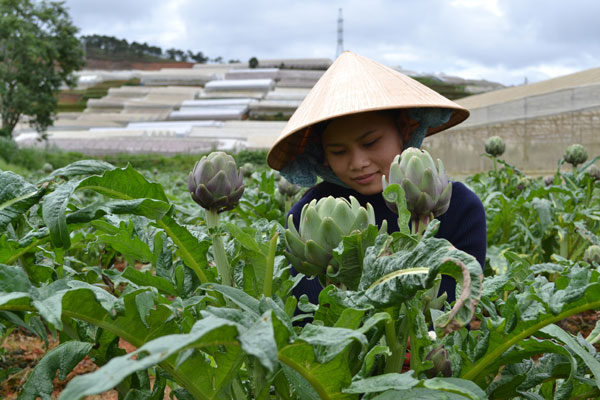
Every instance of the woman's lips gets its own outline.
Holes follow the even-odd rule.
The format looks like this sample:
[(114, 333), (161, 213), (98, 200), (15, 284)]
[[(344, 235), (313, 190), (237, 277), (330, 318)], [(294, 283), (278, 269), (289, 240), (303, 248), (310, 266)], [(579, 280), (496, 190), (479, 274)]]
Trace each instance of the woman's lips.
[(353, 180), (360, 184), (367, 184), (371, 182), (375, 179), (376, 175), (376, 173), (371, 173), (373, 174), (368, 174), (353, 178)]

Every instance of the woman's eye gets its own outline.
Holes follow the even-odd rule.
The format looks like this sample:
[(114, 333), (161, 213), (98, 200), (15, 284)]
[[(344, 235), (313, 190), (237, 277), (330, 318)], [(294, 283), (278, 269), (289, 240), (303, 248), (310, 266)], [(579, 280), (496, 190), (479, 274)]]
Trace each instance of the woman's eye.
[(364, 144), (365, 147), (369, 147), (373, 145), (378, 142), (379, 138), (374, 140), (373, 140)]
[(331, 154), (336, 156), (343, 155), (345, 151), (343, 150), (338, 150), (336, 151), (330, 151)]

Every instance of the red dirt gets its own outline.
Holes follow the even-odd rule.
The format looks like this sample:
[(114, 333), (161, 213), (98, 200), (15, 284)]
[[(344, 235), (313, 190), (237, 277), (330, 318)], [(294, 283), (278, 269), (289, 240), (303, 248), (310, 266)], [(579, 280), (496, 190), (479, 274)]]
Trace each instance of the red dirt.
[[(15, 400), (20, 390), (35, 366), (47, 351), (55, 347), (59, 344), (57, 340), (50, 338), (48, 350), (42, 340), (22, 330), (16, 330), (1, 343), (4, 354), (0, 354), (0, 371), (7, 368), (16, 368), (11, 374), (0, 381), (0, 399)], [(600, 311), (590, 310), (568, 318), (558, 323), (565, 330), (576, 335), (580, 333), (585, 337), (592, 331), (600, 316)], [(75, 376), (91, 372), (99, 368), (86, 356), (63, 381), (54, 378), (54, 391), (51, 398), (56, 399), (69, 381)], [(111, 390), (98, 395), (86, 397), (86, 400), (118, 400), (118, 394), (116, 390)], [(122, 339), (119, 342), (119, 347), (130, 353), (137, 348)], [(480, 321), (471, 321), (471, 329), (477, 329)], [(169, 388), (167, 387), (164, 398), (169, 398)], [(600, 352), (600, 346), (596, 343), (596, 347)]]
[(109, 60), (91, 59), (87, 59), (87, 69), (112, 70), (129, 70), (133, 69), (142, 70), (159, 70), (162, 68), (192, 68), (195, 63), (185, 62), (166, 61), (162, 62), (139, 62), (124, 60), (115, 61)]

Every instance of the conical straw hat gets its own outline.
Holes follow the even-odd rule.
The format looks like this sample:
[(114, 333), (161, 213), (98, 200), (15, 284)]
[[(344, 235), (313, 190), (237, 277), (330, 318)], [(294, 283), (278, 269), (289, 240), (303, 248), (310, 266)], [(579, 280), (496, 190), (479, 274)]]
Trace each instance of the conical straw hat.
[(362, 112), (392, 109), (427, 108), (441, 108), (454, 110), (448, 122), (440, 126), (428, 130), (427, 135), (433, 134), (453, 126), (465, 120), (469, 116), (469, 111), (413, 79), (384, 65), (351, 52), (345, 50), (328, 69), (311, 90), (292, 116), (267, 155), (267, 162), (273, 169), (280, 170), (300, 152), (302, 152), (307, 138), (307, 128), (317, 123), (341, 116)]

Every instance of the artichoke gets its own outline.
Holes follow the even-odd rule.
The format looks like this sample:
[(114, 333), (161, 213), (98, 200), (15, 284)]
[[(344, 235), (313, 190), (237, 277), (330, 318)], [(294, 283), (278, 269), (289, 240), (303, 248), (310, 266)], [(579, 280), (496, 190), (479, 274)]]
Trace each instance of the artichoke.
[(502, 138), (498, 136), (492, 136), (484, 143), (485, 152), (493, 157), (497, 157), (503, 154), (505, 150), (505, 144)]
[(48, 174), (52, 172), (53, 172), (54, 168), (53, 167), (50, 163), (46, 162), (42, 167), (42, 172)]
[[(438, 158), (438, 169), (428, 151), (410, 147), (395, 157), (390, 167), (389, 183), (383, 175), (382, 180), (383, 190), (390, 184), (399, 184), (405, 192), (407, 205), (413, 221), (422, 221), (427, 222), (434, 217), (444, 214), (448, 209), (450, 202), (452, 190), (452, 185), (445, 173), (443, 163)], [(393, 212), (398, 212), (396, 203), (385, 202)]]
[(580, 164), (584, 163), (588, 157), (586, 149), (582, 145), (578, 144), (573, 144), (566, 149), (563, 156), (564, 160), (575, 167)]
[(549, 186), (553, 185), (554, 181), (554, 176), (550, 175), (544, 177), (544, 182), (545, 186)]
[(600, 246), (596, 245), (590, 245), (586, 250), (584, 254), (584, 261), (590, 264), (600, 264)]
[(591, 178), (595, 181), (600, 180), (600, 168), (594, 164), (587, 169), (587, 171)]
[(287, 258), (296, 270), (306, 275), (324, 275), (333, 256), (333, 251), (339, 244), (344, 236), (363, 231), (370, 225), (376, 225), (374, 208), (369, 203), (365, 208), (360, 205), (357, 199), (351, 196), (349, 201), (343, 198), (335, 198), (331, 196), (318, 200), (314, 199), (303, 207), (301, 213), (299, 230), (294, 226), (293, 215), (288, 216), (288, 229), (284, 232), (289, 251), (284, 252)]
[(223, 152), (213, 152), (207, 156), (203, 156), (195, 165), (188, 178), (188, 186), (192, 199), (201, 206), (208, 210), (213, 211), (220, 212), (232, 209), (237, 205), (244, 191), (243, 179), (237, 167), (233, 157)]
[(434, 378), (441, 372), (444, 377), (451, 377), (452, 375), (451, 363), (450, 359), (449, 354), (443, 347), (438, 347), (427, 353), (426, 360), (433, 362), (434, 366), (425, 372), (426, 376), (429, 378)]
[(277, 183), (279, 192), (283, 195), (288, 197), (292, 197), (296, 195), (301, 189), (301, 187), (297, 185), (291, 183), (284, 178), (282, 176)]
[(244, 177), (250, 177), (255, 170), (256, 170), (254, 165), (252, 163), (246, 162), (248, 163), (244, 163), (240, 169), (241, 172)]

